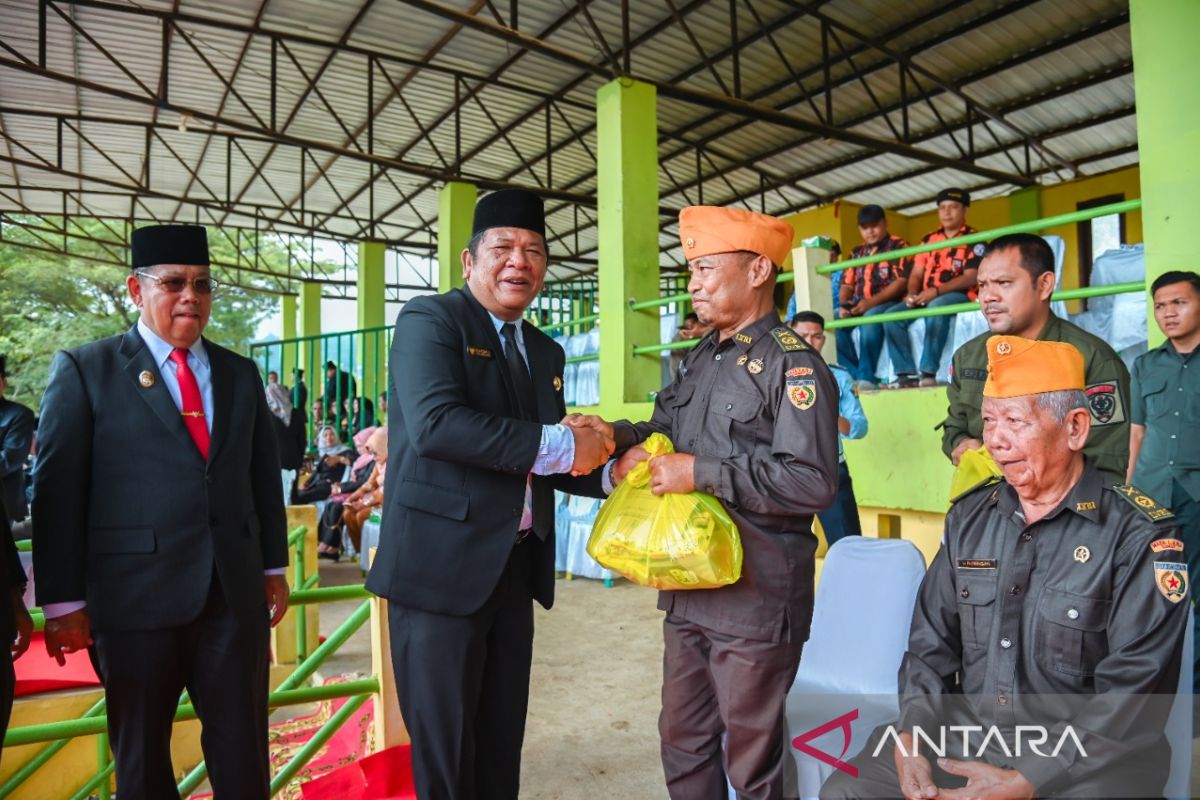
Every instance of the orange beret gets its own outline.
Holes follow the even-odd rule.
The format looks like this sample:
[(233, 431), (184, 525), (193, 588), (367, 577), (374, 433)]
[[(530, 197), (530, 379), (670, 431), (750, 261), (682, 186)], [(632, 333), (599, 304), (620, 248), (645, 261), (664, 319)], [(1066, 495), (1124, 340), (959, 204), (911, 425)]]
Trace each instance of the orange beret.
[(1038, 341), (1015, 336), (998, 335), (989, 337), (987, 342), (988, 364), (988, 375), (983, 391), (983, 397), (1007, 398), (1065, 390), (1083, 390), (1085, 386), (1084, 359), (1079, 350), (1070, 344), (1054, 341)]
[(680, 238), (686, 259), (690, 260), (704, 256), (737, 251), (749, 251), (766, 256), (777, 266), (782, 266), (790, 252), (795, 231), (789, 224), (775, 217), (741, 209), (706, 206), (691, 206), (681, 210), (679, 217)]

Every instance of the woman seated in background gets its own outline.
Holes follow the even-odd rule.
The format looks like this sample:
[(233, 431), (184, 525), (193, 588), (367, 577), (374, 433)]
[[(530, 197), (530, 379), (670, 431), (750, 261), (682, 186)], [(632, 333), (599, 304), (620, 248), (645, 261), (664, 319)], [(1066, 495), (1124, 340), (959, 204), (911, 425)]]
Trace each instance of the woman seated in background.
[(355, 396), (351, 401), (351, 426), (353, 430), (358, 431), (364, 430), (368, 428), (374, 428), (376, 424), (375, 417), (374, 406), (370, 399)]
[(352, 450), (341, 442), (334, 426), (326, 425), (319, 430), (316, 439), (318, 455), (314, 470), (303, 486), (295, 491), (295, 504), (306, 504), (328, 499), (332, 493), (333, 484), (341, 481), (348, 466), (353, 463)]
[(335, 482), (332, 487), (329, 501), (322, 513), (319, 525), (318, 554), (320, 558), (336, 561), (340, 556), (343, 530), (342, 522), (343, 504), (348, 497), (365, 483), (373, 472), (375, 465), (373, 454), (367, 448), (368, 439), (377, 428), (369, 427), (355, 434), (353, 440), (359, 454), (358, 459), (352, 464), (349, 482)]
[(383, 500), (386, 465), (388, 458), (388, 436), (386, 427), (378, 427), (367, 441), (367, 448), (374, 456), (375, 466), (367, 482), (347, 498), (343, 504), (343, 512), (342, 521), (356, 550), (361, 550), (362, 527), (373, 511), (381, 507)]

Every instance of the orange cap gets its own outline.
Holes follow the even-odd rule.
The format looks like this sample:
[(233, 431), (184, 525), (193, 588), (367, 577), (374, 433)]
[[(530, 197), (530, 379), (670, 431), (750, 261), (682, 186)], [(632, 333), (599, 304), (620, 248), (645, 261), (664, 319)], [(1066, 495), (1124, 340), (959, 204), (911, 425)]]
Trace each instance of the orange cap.
[(708, 255), (740, 251), (749, 251), (766, 256), (777, 266), (782, 266), (790, 252), (795, 231), (789, 224), (777, 218), (747, 210), (709, 206), (691, 206), (681, 210), (679, 217), (680, 238), (686, 259), (690, 260)]
[(1083, 390), (1085, 386), (1084, 359), (1079, 350), (1070, 344), (1053, 341), (1037, 341), (1015, 336), (999, 335), (989, 337), (987, 342), (988, 364), (988, 375), (983, 391), (983, 397), (1006, 398), (1065, 390)]

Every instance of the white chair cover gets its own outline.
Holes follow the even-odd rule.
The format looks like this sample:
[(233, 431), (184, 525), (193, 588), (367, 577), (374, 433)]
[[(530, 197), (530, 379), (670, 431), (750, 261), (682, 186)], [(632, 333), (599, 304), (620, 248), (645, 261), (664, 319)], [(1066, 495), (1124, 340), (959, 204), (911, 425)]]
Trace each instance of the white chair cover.
[[(821, 785), (834, 769), (789, 746), (794, 737), (858, 707), (859, 713), (850, 747), (842, 758), (849, 759), (858, 753), (875, 727), (898, 718), (897, 674), (907, 643), (913, 606), (926, 566), (920, 551), (910, 541), (852, 536), (836, 541), (827, 554), (817, 590), (811, 632), (804, 649), (797, 677), (788, 696), (786, 715), (787, 742), (796, 764), (800, 788), (785, 787), (785, 796), (816, 797)], [(843, 735), (839, 728), (811, 741), (810, 746), (835, 755), (842, 752)]]

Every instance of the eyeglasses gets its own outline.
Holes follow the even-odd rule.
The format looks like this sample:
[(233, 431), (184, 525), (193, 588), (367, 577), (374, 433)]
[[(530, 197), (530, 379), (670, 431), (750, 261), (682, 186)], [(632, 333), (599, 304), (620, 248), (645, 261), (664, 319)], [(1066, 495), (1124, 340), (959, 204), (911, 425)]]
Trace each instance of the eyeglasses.
[(154, 280), (158, 286), (168, 293), (173, 294), (180, 294), (190, 284), (197, 295), (210, 295), (218, 289), (219, 283), (211, 277), (201, 277), (189, 280), (180, 276), (159, 276), (145, 270), (136, 270), (135, 274), (141, 277)]

